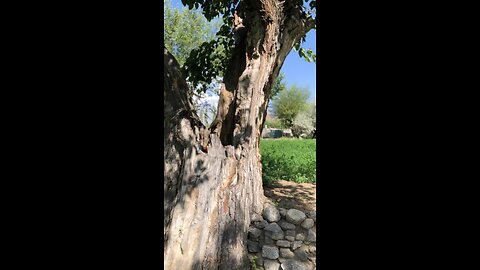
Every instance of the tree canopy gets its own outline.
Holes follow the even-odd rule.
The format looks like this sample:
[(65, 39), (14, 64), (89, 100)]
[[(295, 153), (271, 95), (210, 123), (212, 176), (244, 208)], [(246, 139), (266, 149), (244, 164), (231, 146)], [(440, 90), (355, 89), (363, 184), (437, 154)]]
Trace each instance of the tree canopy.
[[(201, 9), (206, 19), (210, 21), (216, 18), (221, 18), (222, 23), (213, 40), (203, 42), (202, 44), (192, 51), (186, 60), (182, 72), (188, 77), (190, 81), (196, 85), (201, 85), (200, 91), (206, 91), (207, 87), (216, 77), (221, 76), (225, 71), (235, 43), (232, 32), (232, 28), (234, 20), (234, 10), (240, 10), (239, 16), (244, 17), (246, 11), (238, 7), (243, 3), (239, 0), (182, 0), (182, 3), (192, 9)], [(315, 21), (310, 19), (316, 19), (316, 0), (291, 0), (296, 2), (296, 4), (302, 12), (301, 16), (307, 21), (312, 22), (311, 28), (316, 29)], [(294, 46), (294, 50), (298, 52), (299, 56), (310, 62), (312, 61), (316, 62), (316, 56), (311, 49), (306, 49), (302, 47), (302, 43), (306, 40), (306, 32)]]
[(219, 30), (221, 23), (221, 19), (216, 19), (209, 21), (205, 18), (200, 9), (190, 9), (184, 8), (181, 10), (177, 9), (172, 6), (171, 0), (164, 0), (164, 45), (175, 57), (180, 65), (180, 67), (184, 65), (192, 50), (196, 49), (202, 44), (210, 41), (215, 38), (215, 33)]
[(303, 88), (293, 85), (285, 90), (279, 93), (277, 97), (273, 99), (272, 105), (273, 105), (274, 114), (280, 119), (284, 127), (291, 128), (293, 124), (294, 119), (301, 111), (305, 110), (309, 96), (309, 92), (307, 88)]
[[(210, 21), (207, 20), (200, 10), (196, 8), (192, 9), (185, 8), (179, 9), (173, 7), (171, 0), (164, 0), (164, 46), (174, 55), (180, 66), (184, 65), (191, 52), (195, 49), (199, 48), (204, 42), (209, 42), (215, 38), (215, 33), (219, 30), (221, 23), (221, 19), (217, 18)], [(193, 104), (202, 122), (207, 126), (216, 113), (216, 104), (213, 104), (204, 98), (211, 96), (218, 96), (219, 87), (218, 82), (220, 78), (206, 86), (206, 91), (192, 91), (198, 88), (198, 84), (194, 84), (191, 80), (187, 79), (190, 89), (193, 93)], [(219, 46), (215, 52), (216, 55), (222, 55), (223, 47)], [(220, 62), (220, 59), (215, 60)]]
[(292, 131), (294, 136), (300, 136), (302, 133), (308, 136), (310, 135), (314, 135), (311, 133), (315, 130), (316, 126), (316, 104), (314, 103), (310, 103), (312, 104), (307, 104), (304, 110), (302, 110), (298, 113), (293, 121), (292, 126)]

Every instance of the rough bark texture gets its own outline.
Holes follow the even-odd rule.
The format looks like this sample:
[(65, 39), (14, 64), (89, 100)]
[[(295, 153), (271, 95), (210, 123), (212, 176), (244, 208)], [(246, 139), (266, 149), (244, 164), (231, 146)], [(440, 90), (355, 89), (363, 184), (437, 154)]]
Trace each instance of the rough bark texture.
[(187, 89), (187, 85), (173, 56), (165, 50), (164, 55), (165, 74), (164, 93), (165, 100), (164, 139), (165, 150), (164, 211), (164, 263), (165, 269), (248, 269), (248, 264), (246, 242), (247, 230), (253, 214), (261, 214), (263, 207), (263, 194), (259, 148), (260, 131), (263, 124), (271, 88), (287, 55), (297, 41), (309, 27), (301, 17), (298, 8), (287, 3), (270, 0), (245, 1), (238, 12), (240, 16), (245, 13), (243, 34), (239, 36), (232, 60), (225, 76), (221, 91), (217, 116), (211, 126), (211, 130), (206, 130), (195, 113)]

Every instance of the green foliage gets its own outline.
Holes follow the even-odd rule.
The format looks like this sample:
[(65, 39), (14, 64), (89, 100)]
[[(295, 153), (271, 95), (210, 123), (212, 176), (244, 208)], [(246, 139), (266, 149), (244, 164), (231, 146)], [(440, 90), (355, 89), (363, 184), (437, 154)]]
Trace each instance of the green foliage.
[(251, 269), (254, 270), (259, 270), (259, 269), (256, 264), (256, 260), (259, 258), (257, 256), (253, 256), (251, 260)]
[(262, 139), (260, 143), (260, 148), (262, 167), (262, 171), (264, 184), (269, 184), (277, 180), (293, 181), (299, 183), (309, 182), (314, 183), (316, 182), (316, 139), (310, 139), (303, 140), (299, 139), (277, 139), (273, 140), (269, 139)]
[(182, 69), (183, 74), (186, 74), (188, 80), (194, 84), (199, 86), (198, 92), (205, 92), (216, 77), (223, 77), (228, 62), (231, 57), (231, 53), (233, 46), (233, 41), (223, 37), (218, 38), (202, 44), (191, 52)]
[(293, 135), (298, 137), (302, 134), (306, 134), (310, 137), (311, 136), (313, 131), (316, 127), (316, 105), (317, 104), (313, 103), (307, 105), (304, 110), (300, 111), (295, 118), (293, 122), (292, 129), (292, 131)]
[[(304, 50), (306, 49), (302, 47), (301, 48), (301, 44), (305, 42), (306, 37), (305, 33), (300, 39), (294, 46), (294, 51), (298, 51), (299, 57), (304, 59), (308, 62), (312, 62), (312, 61), (316, 63), (316, 53), (315, 55), (311, 49)], [(300, 4), (304, 7), (304, 15), (308, 18), (316, 18), (316, 2), (315, 0), (311, 1), (307, 0), (299, 0)], [(315, 24), (313, 28), (316, 32), (316, 25)], [(308, 2), (308, 6), (304, 5)]]
[[(238, 9), (240, 17), (245, 18), (245, 14), (242, 14), (242, 9), (237, 6), (241, 4), (240, 0), (182, 0), (183, 5), (188, 6), (189, 9), (201, 9), (203, 14), (208, 21), (221, 17), (223, 22), (213, 40), (205, 41), (202, 45), (191, 51), (184, 64), (182, 70), (190, 82), (196, 86), (200, 86), (197, 91), (204, 92), (209, 88), (207, 86), (212, 83), (212, 80), (219, 76), (223, 76), (232, 54), (234, 43), (232, 29), (234, 18), (234, 11)], [(316, 13), (316, 1), (304, 0), (295, 0), (298, 6), (302, 7), (303, 18), (314, 18)], [(311, 50), (306, 50), (300, 47), (305, 40), (305, 34), (296, 45), (296, 49), (301, 57), (308, 61), (316, 61), (316, 57)], [(179, 28), (183, 30), (187, 28)]]
[(191, 52), (205, 42), (209, 42), (215, 38), (215, 33), (220, 27), (221, 21), (217, 19), (210, 22), (202, 15), (201, 11), (197, 9), (189, 10), (185, 8), (181, 10), (172, 7), (171, 0), (164, 0), (164, 42), (165, 46), (175, 57), (181, 66), (183, 66)]
[(282, 129), (284, 128), (280, 120), (276, 119), (267, 119), (269, 120), (265, 120), (265, 126), (269, 128), (275, 128)]
[(298, 46), (294, 47), (295, 52), (296, 51), (298, 50), (299, 55), (302, 59), (303, 58), (308, 62), (316, 62), (316, 56), (311, 49), (306, 50), (303, 48), (299, 48), (301, 47)]
[(300, 111), (304, 110), (307, 105), (307, 101), (309, 97), (309, 93), (308, 89), (304, 88), (297, 87), (296, 85), (292, 85), (291, 87), (279, 93), (277, 97), (273, 99), (273, 109), (275, 114), (282, 122), (283, 126), (287, 128), (291, 128), (294, 120), (297, 115)]
[[(239, 0), (182, 0), (182, 4), (189, 7), (189, 9), (197, 8), (201, 7), (205, 16), (209, 21), (216, 17), (222, 15), (230, 14), (232, 18), (233, 23), (233, 15), (235, 8), (239, 2)], [(233, 25), (232, 23), (228, 25)]]
[(234, 18), (233, 16), (235, 8), (239, 0), (230, 1), (190, 0), (182, 0), (182, 3), (191, 9), (201, 7), (205, 18), (210, 21), (218, 17), (222, 17), (222, 24), (219, 28), (213, 40), (204, 43), (200, 46), (192, 51), (186, 61), (182, 71), (194, 85), (199, 85), (198, 92), (205, 92), (208, 87), (216, 77), (222, 77), (229, 61), (234, 47), (233, 35), (231, 33)]
[(304, 59), (308, 62), (312, 62), (312, 61), (316, 63), (316, 56), (311, 49), (305, 50), (304, 48), (300, 47), (301, 45), (301, 43), (305, 42), (306, 36), (305, 34), (304, 36), (302, 36), (300, 40), (296, 43), (294, 47), (293, 46), (294, 51), (298, 51), (299, 56)]

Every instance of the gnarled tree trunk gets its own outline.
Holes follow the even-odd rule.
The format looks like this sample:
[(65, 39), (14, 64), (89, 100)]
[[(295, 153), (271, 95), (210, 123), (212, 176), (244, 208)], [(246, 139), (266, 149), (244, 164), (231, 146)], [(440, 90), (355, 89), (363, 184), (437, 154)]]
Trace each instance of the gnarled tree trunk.
[(230, 65), (227, 69), (221, 90), (217, 116), (209, 130), (203, 126), (195, 112), (187, 90), (187, 85), (173, 56), (165, 48), (164, 57), (164, 95), (165, 99), (164, 138), (165, 179), (164, 186), (164, 263), (165, 269), (248, 269), (248, 264), (246, 243), (248, 226), (254, 214), (261, 214), (264, 200), (259, 149), (260, 132), (263, 124), (271, 88), (287, 55), (301, 36), (313, 26), (314, 21), (307, 21), (301, 17), (299, 9), (288, 2), (281, 2), (273, 0), (244, 1), (238, 13), (243, 15), (244, 32), (236, 42), (236, 46)]

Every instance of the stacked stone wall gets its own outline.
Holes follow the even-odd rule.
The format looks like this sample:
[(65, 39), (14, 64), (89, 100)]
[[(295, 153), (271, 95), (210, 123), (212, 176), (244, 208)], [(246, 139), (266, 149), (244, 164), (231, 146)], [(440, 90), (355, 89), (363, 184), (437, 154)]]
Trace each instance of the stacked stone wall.
[(250, 259), (255, 262), (258, 269), (271, 270), (311, 270), (316, 269), (316, 211), (305, 212), (295, 209), (289, 209), (277, 208), (269, 203), (265, 208), (262, 216), (254, 216), (248, 234), (247, 246)]

